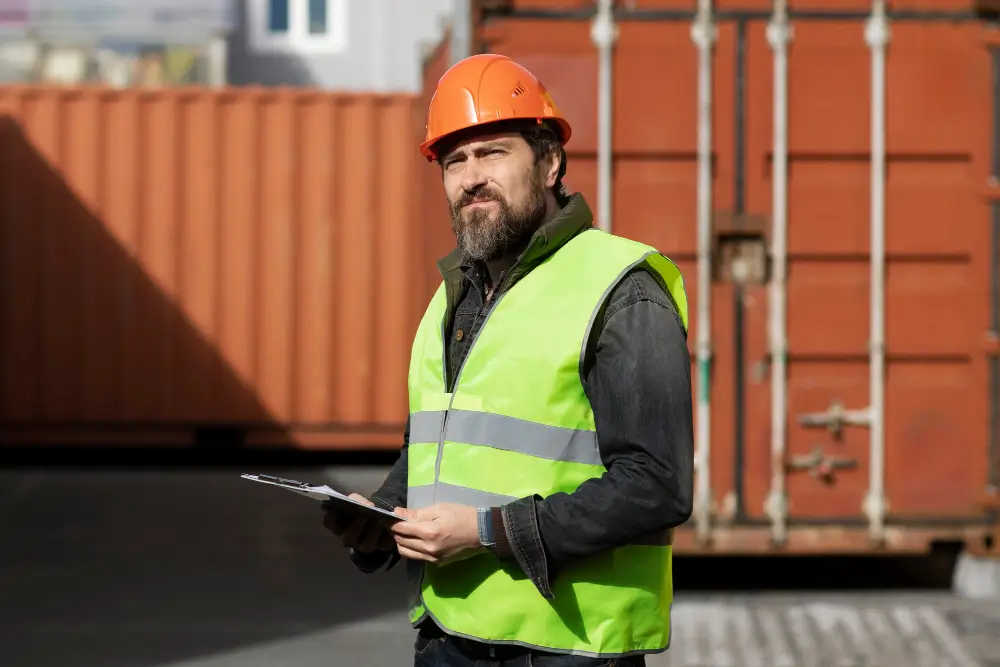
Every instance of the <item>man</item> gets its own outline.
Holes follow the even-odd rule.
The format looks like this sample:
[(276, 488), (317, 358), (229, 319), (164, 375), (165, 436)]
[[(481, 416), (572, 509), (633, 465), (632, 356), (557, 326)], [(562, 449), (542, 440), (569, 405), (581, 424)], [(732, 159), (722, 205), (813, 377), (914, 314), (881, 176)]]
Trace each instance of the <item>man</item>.
[(410, 519), (386, 527), (328, 512), (323, 523), (342, 538), (357, 566), (368, 573), (406, 558), (410, 590), (410, 620), (418, 630), (415, 665), (645, 665), (645, 654), (666, 650), (670, 636), (672, 530), (691, 516), (693, 448), (686, 298), (681, 274), (669, 260), (647, 246), (593, 229), (592, 214), (580, 193), (567, 197), (562, 183), (571, 129), (537, 78), (506, 56), (475, 55), (456, 64), (441, 78), (429, 108), (424, 156), (439, 163), (458, 248), (438, 264), (444, 278), (415, 333), (409, 375), (410, 414), (401, 454), (381, 488), (366, 501), (403, 513)]

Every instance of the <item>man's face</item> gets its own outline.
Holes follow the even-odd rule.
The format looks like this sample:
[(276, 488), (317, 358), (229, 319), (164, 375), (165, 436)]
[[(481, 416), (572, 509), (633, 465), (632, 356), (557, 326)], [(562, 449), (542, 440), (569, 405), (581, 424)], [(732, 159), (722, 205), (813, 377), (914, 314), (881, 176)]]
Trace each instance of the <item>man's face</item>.
[(547, 191), (554, 185), (558, 171), (558, 159), (541, 160), (536, 166), (531, 147), (518, 132), (476, 136), (457, 144), (442, 158), (443, 181), (452, 217), (452, 225), (458, 245), (468, 259), (486, 261), (496, 259), (531, 235), (545, 219), (548, 207)]

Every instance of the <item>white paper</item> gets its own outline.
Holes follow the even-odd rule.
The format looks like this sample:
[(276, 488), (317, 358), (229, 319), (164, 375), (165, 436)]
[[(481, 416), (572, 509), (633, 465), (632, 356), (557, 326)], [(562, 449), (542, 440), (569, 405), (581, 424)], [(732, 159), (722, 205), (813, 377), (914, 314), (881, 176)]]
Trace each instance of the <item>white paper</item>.
[(303, 496), (322, 501), (333, 499), (351, 504), (360, 508), (400, 520), (408, 520), (395, 513), (376, 506), (369, 506), (335, 490), (326, 485), (314, 486), (304, 482), (266, 475), (242, 474), (241, 478), (277, 487)]

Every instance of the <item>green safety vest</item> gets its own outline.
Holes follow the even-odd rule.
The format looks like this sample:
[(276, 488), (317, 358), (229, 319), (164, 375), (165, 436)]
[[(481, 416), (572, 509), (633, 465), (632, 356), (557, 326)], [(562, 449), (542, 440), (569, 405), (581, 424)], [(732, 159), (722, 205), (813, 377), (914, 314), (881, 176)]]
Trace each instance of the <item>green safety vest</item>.
[[(461, 367), (453, 393), (446, 391), (443, 332), (447, 306), (444, 285), (440, 285), (421, 321), (414, 340), (409, 371), (410, 432), (408, 450), (408, 507), (416, 509), (443, 501), (478, 507), (497, 507), (525, 496), (572, 492), (583, 482), (606, 472), (598, 447), (593, 413), (583, 388), (580, 372), (585, 346), (600, 307), (627, 272), (644, 263), (661, 277), (675, 301), (683, 326), (687, 329), (687, 302), (681, 273), (672, 262), (649, 246), (591, 229), (575, 236), (499, 297)], [(672, 595), (672, 530), (662, 530), (629, 544), (570, 564), (553, 581), (554, 600), (544, 599), (514, 560), (500, 562), (492, 553), (482, 553), (458, 562), (437, 566), (409, 560), (411, 622), (417, 626), (429, 613), (447, 632), (485, 642), (523, 645), (549, 651), (605, 656), (662, 651), (669, 644)]]

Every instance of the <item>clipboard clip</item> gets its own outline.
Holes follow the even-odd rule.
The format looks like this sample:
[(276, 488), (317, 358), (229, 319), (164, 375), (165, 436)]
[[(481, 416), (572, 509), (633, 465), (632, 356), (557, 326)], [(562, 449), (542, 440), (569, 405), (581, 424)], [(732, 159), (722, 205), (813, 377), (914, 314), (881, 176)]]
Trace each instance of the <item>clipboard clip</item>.
[(306, 489), (311, 488), (311, 485), (307, 483), (263, 474), (259, 474), (258, 479), (269, 482), (292, 486), (299, 488)]

